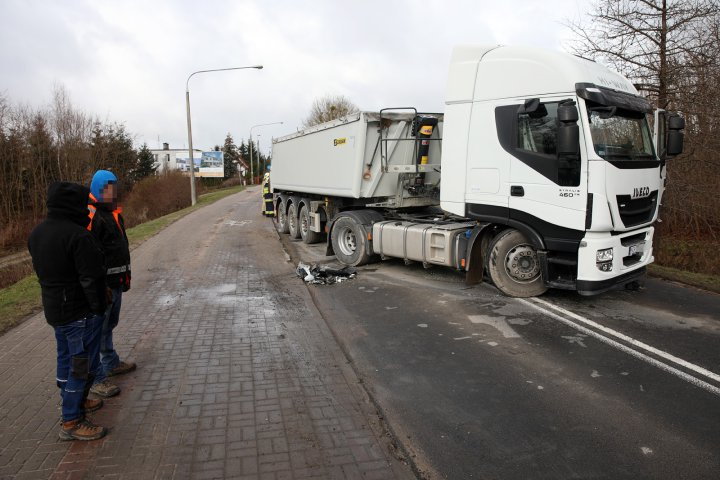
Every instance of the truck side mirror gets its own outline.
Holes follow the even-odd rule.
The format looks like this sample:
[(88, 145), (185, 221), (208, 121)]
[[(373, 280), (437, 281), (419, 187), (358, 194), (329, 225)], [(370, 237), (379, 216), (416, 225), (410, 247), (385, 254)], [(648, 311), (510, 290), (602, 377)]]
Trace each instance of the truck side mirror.
[(668, 128), (671, 130), (683, 130), (685, 127), (685, 122), (684, 118), (677, 114), (671, 114), (668, 120)]
[(539, 98), (526, 99), (523, 105), (519, 108), (518, 113), (521, 114), (527, 114), (531, 118), (541, 118), (546, 117), (548, 113), (545, 105), (541, 103)]
[(684, 144), (684, 134), (682, 130), (685, 126), (685, 122), (683, 118), (676, 114), (672, 114), (668, 119), (668, 124), (667, 143), (666, 152), (668, 156), (675, 156), (682, 153)]
[(575, 155), (579, 154), (579, 127), (577, 124), (579, 117), (575, 102), (573, 101), (566, 101), (559, 104), (557, 111), (558, 124), (557, 141), (557, 151), (558, 155)]

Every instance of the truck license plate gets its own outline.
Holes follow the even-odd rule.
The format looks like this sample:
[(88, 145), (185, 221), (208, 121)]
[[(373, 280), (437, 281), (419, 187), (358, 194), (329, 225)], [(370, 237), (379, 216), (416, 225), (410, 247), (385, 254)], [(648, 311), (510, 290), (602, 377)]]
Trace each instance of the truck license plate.
[(630, 256), (643, 253), (644, 251), (645, 242), (642, 242), (637, 244), (631, 245), (629, 247), (629, 254)]

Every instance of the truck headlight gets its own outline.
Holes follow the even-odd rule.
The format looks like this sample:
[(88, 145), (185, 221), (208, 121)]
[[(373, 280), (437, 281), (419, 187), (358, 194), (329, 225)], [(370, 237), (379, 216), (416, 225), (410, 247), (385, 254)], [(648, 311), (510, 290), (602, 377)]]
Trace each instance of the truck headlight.
[(613, 260), (613, 248), (609, 248), (607, 249), (597, 250), (596, 255), (596, 261), (599, 262), (608, 262)]

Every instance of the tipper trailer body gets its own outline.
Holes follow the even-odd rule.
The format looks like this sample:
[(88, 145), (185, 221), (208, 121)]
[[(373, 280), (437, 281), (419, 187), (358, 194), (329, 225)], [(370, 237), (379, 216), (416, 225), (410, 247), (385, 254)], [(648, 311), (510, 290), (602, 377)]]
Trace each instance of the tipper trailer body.
[(328, 252), (347, 265), (360, 265), (380, 256), (453, 267), (466, 272), (467, 283), (481, 281), (485, 272), (503, 293), (515, 296), (537, 296), (550, 287), (576, 290), (582, 294), (593, 294), (636, 280), (653, 260), (652, 247), (654, 227), (665, 184), (665, 159), (682, 150), (682, 118), (654, 110), (627, 79), (591, 61), (563, 53), (528, 47), (457, 47), (452, 54), (444, 113), (418, 113), (414, 108), (394, 108), (373, 112), (361, 112), (273, 140), (272, 182), (279, 230), (312, 244), (327, 236)]

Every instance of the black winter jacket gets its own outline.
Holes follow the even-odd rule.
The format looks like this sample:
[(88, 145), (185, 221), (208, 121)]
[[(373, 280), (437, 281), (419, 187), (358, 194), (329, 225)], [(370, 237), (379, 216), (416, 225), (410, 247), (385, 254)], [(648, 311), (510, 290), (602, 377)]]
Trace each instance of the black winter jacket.
[(90, 230), (100, 245), (104, 254), (106, 267), (108, 271), (106, 281), (110, 288), (124, 287), (123, 290), (127, 290), (130, 285), (130, 259), (129, 244), (126, 234), (122, 215), (118, 215), (117, 223), (112, 212), (113, 206), (98, 202), (92, 204), (96, 209)]
[(47, 322), (53, 326), (64, 325), (83, 318), (92, 313), (103, 314), (106, 307), (105, 269), (103, 256), (98, 244), (86, 228), (89, 222), (87, 206), (89, 191), (85, 186), (64, 182), (56, 182), (49, 187), (47, 203), (48, 211), (47, 219), (34, 228), (29, 237), (28, 245), (34, 268), (41, 284), (43, 306)]

